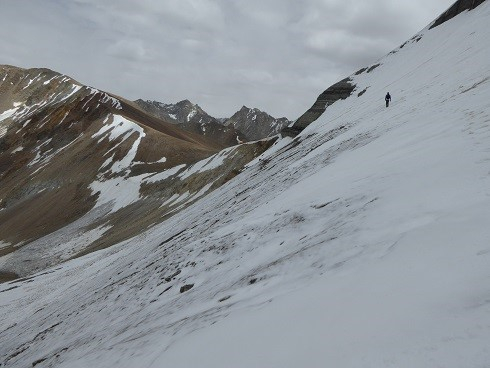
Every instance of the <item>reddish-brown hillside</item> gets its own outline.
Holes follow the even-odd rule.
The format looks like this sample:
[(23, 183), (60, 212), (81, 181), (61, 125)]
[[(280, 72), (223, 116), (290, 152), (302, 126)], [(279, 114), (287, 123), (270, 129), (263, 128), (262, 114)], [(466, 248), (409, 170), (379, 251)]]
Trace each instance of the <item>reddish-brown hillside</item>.
[[(211, 185), (219, 185), (227, 180), (260, 151), (255, 146), (237, 147), (229, 151), (243, 151), (235, 162), (216, 177), (205, 175), (187, 175), (183, 181), (176, 174), (190, 169), (191, 165), (217, 153), (222, 145), (181, 129), (140, 109), (136, 105), (121, 98), (81, 84), (70, 78), (47, 69), (22, 69), (10, 66), (0, 66), (0, 272), (11, 274), (26, 274), (60, 262), (71, 257), (108, 246), (139, 233), (179, 208), (211, 190)], [(162, 205), (169, 197), (188, 192), (189, 200)], [(80, 244), (75, 240), (86, 232), (91, 232), (93, 241)], [(160, 181), (156, 174), (166, 173)]]

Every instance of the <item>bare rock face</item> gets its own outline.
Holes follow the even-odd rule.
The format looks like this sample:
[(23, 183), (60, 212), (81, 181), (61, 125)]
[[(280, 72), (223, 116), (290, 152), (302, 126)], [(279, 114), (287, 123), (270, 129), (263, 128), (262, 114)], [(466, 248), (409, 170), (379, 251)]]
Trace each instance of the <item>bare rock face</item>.
[(299, 119), (297, 119), (293, 125), (282, 130), (282, 135), (295, 137), (297, 135), (302, 131), (310, 124), (316, 120), (324, 113), (328, 106), (341, 99), (345, 99), (351, 95), (355, 88), (355, 85), (351, 83), (351, 78), (346, 78), (341, 81), (331, 86), (321, 94), (311, 108), (304, 113)]
[(249, 108), (244, 106), (230, 118), (226, 120), (224, 124), (227, 126), (232, 126), (243, 133), (248, 140), (253, 141), (273, 136), (277, 134), (291, 122), (285, 117), (277, 119), (258, 109), (254, 108)]
[(155, 101), (145, 101), (140, 99), (135, 101), (138, 106), (153, 115), (178, 126), (179, 128), (202, 135), (215, 142), (222, 147), (232, 146), (247, 140), (243, 134), (232, 126), (225, 126), (215, 118), (206, 113), (199, 105), (191, 103), (189, 100), (184, 100), (174, 104), (167, 104)]
[(187, 284), (183, 286), (180, 289), (180, 293), (182, 293), (186, 292), (190, 290), (194, 287), (194, 284)]
[(429, 29), (435, 28), (436, 27), (451, 19), (459, 14), (464, 11), (469, 10), (473, 10), (487, 0), (458, 0), (446, 11), (438, 18), (434, 22)]

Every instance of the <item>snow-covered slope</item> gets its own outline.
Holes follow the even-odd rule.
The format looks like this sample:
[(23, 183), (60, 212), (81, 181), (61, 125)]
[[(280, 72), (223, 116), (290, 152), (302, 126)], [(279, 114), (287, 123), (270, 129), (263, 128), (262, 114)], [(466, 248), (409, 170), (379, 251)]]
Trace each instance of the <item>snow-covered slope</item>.
[[(381, 59), (376, 70), (351, 76), (357, 90), (352, 95), (329, 106), (324, 115), (293, 140), (286, 137), (229, 182), (152, 229), (117, 246), (69, 262), (31, 278), (0, 286), (0, 353), (5, 367), (320, 367), (487, 367), (490, 361), (490, 180), (490, 40), (487, 32), (490, 21), (490, 3), (486, 1), (469, 12), (465, 12), (432, 29), (426, 29), (401, 48)], [(385, 109), (383, 98), (388, 90), (393, 96), (393, 105)]]

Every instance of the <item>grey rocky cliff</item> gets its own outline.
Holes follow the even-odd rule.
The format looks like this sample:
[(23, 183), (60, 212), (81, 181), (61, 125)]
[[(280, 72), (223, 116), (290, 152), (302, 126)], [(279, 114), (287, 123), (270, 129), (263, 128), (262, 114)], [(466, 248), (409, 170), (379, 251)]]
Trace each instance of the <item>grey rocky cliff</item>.
[(288, 119), (284, 117), (277, 119), (258, 109), (254, 108), (249, 108), (244, 106), (230, 118), (225, 121), (224, 126), (232, 126), (243, 133), (248, 140), (254, 141), (273, 136), (281, 132), (285, 127), (291, 123)]
[(155, 116), (172, 123), (185, 130), (200, 134), (217, 142), (224, 146), (231, 146), (247, 139), (242, 133), (230, 126), (225, 126), (217, 119), (206, 113), (199, 105), (191, 103), (189, 100), (184, 100), (174, 104), (167, 104), (155, 101), (145, 101), (140, 99), (135, 101), (136, 104), (147, 112)]
[(310, 124), (319, 118), (325, 111), (328, 106), (341, 99), (345, 99), (351, 95), (355, 88), (355, 85), (351, 83), (351, 78), (346, 78), (341, 81), (331, 86), (321, 94), (319, 96), (311, 108), (304, 113), (301, 117), (296, 120), (292, 126), (284, 128), (281, 133), (284, 136), (288, 136), (295, 137)]

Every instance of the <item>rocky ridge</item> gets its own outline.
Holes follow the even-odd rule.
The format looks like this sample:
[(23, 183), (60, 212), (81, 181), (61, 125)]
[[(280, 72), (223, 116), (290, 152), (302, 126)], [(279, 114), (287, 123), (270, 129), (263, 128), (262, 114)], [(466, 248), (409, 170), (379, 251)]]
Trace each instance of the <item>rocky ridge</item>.
[(150, 101), (136, 100), (135, 103), (146, 111), (154, 115), (172, 122), (183, 129), (188, 131), (192, 131), (207, 137), (212, 137), (215, 141), (219, 141), (229, 145), (250, 141), (260, 140), (277, 134), (285, 127), (291, 123), (287, 118), (281, 118), (277, 119), (258, 109), (244, 106), (230, 118), (215, 118), (206, 113), (199, 105), (194, 104), (187, 100), (181, 101), (175, 104), (167, 104), (155, 101)]
[(232, 127), (241, 132), (245, 135), (246, 139), (252, 141), (270, 137), (277, 134), (291, 122), (285, 117), (277, 119), (266, 113), (256, 108), (250, 108), (243, 106), (240, 110), (235, 113), (231, 118), (227, 119), (224, 123), (225, 126)]
[(243, 134), (232, 127), (225, 126), (216, 119), (205, 112), (199, 105), (191, 103), (189, 100), (184, 100), (174, 104), (167, 104), (149, 100), (145, 101), (140, 99), (135, 101), (138, 106), (147, 112), (151, 114), (174, 124), (184, 130), (199, 134), (219, 144), (223, 147), (233, 146), (246, 140)]

